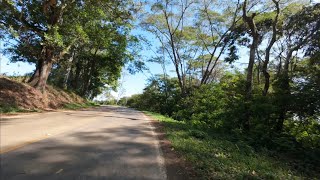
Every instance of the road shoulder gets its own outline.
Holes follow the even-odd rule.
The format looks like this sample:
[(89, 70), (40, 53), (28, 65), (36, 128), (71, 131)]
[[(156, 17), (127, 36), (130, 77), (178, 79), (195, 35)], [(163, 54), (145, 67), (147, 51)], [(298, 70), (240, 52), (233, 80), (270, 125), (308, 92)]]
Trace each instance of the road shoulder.
[(164, 127), (162, 123), (158, 121), (144, 113), (148, 118), (149, 119), (151, 124), (154, 128), (155, 133), (159, 141), (159, 143), (165, 162), (165, 166), (168, 180), (193, 180), (198, 179), (195, 177), (197, 177), (192, 165), (183, 158), (180, 154), (176, 152), (172, 146), (171, 142), (166, 138)]

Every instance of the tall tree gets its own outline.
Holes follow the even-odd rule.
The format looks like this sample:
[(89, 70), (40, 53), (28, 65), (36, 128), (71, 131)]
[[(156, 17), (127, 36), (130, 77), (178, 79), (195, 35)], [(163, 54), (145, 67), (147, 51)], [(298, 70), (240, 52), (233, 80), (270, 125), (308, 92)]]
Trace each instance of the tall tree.
[[(198, 1), (197, 18), (195, 26), (197, 30), (197, 42), (201, 49), (202, 55), (195, 60), (202, 64), (202, 73), (200, 77), (200, 83), (205, 84), (210, 83), (211, 76), (222, 57), (228, 50), (232, 54), (236, 52), (236, 47), (234, 44), (235, 38), (232, 37), (234, 29), (236, 25), (241, 19), (239, 16), (240, 6), (240, 1), (223, 2), (218, 2), (211, 0), (203, 0), (199, 2)], [(229, 55), (229, 62), (236, 60), (237, 56), (231, 59)]]
[(252, 93), (253, 70), (254, 62), (255, 62), (256, 50), (260, 42), (260, 36), (254, 19), (257, 14), (255, 13), (251, 13), (251, 15), (248, 14), (248, 0), (246, 0), (243, 2), (242, 11), (243, 15), (242, 13), (243, 20), (248, 27), (250, 31), (250, 36), (252, 37), (252, 41), (250, 45), (249, 63), (248, 64), (247, 70), (246, 87), (246, 98), (247, 100), (251, 99)]
[[(253, 81), (253, 69), (255, 61), (256, 51), (258, 46), (260, 42), (260, 35), (254, 19), (256, 15), (256, 13), (252, 13), (251, 15), (248, 15), (248, 4), (248, 0), (243, 1), (242, 10), (242, 16), (243, 20), (248, 27), (249, 27), (250, 33), (249, 33), (252, 38), (252, 40), (250, 46), (249, 61), (247, 69), (246, 85), (245, 92), (246, 94), (245, 99), (247, 103), (251, 101), (252, 97)], [(245, 121), (243, 123), (244, 128), (247, 130), (251, 129), (250, 128), (250, 122), (251, 114), (249, 108), (246, 113)]]
[(186, 78), (188, 69), (189, 69), (187, 62), (195, 54), (197, 50), (192, 45), (193, 38), (186, 35), (188, 34), (192, 36), (194, 34), (189, 32), (195, 31), (190, 25), (191, 20), (188, 12), (190, 12), (193, 7), (194, 1), (190, 0), (179, 1), (173, 0), (159, 0), (154, 3), (150, 3), (151, 10), (146, 19), (142, 24), (146, 30), (154, 34), (157, 38), (161, 44), (161, 48), (165, 49), (166, 55), (171, 61), (174, 66), (177, 77), (182, 94), (186, 94), (187, 88), (187, 80)]
[[(93, 23), (94, 27), (99, 28), (99, 22), (123, 25), (121, 21), (126, 22), (131, 18), (128, 6), (128, 1), (122, 1), (124, 2), (104, 0), (100, 1), (80, 0), (72, 0), (68, 1), (62, 0), (30, 1), (8, 0), (2, 0), (0, 10), (0, 21), (4, 28), (4, 30), (12, 39), (18, 41), (11, 52), (20, 57), (36, 63), (36, 69), (32, 77), (28, 83), (44, 92), (47, 80), (53, 64), (58, 64), (65, 55), (69, 54), (71, 49), (78, 43), (86, 40), (88, 36), (84, 30), (83, 22)], [(30, 46), (36, 51), (36, 55), (32, 55), (32, 59), (30, 59), (30, 53), (24, 48)]]
[(279, 95), (283, 97), (283, 101), (280, 102), (280, 108), (279, 117), (276, 126), (276, 131), (282, 131), (283, 123), (286, 118), (287, 112), (290, 108), (289, 108), (291, 92), (290, 86), (290, 82), (292, 81), (290, 73), (290, 64), (292, 68), (292, 65), (294, 53), (298, 54), (298, 51), (302, 49), (306, 49), (313, 44), (314, 38), (316, 38), (320, 32), (320, 19), (318, 18), (320, 15), (320, 3), (314, 5), (305, 7), (300, 11), (292, 16), (288, 18), (284, 30), (285, 37), (282, 42), (286, 48), (284, 52), (284, 60), (282, 68), (280, 69), (279, 76), (277, 80), (277, 84), (279, 91)]
[[(239, 1), (233, 1), (229, 3), (218, 2), (211, 0), (194, 1), (190, 0), (179, 1), (173, 0), (159, 0), (150, 4), (151, 11), (146, 15), (146, 19), (141, 23), (145, 29), (153, 34), (158, 40), (160, 44), (157, 54), (164, 59), (169, 59), (174, 67), (182, 94), (186, 94), (188, 90), (194, 85), (199, 86), (202, 84), (210, 83), (214, 74), (214, 70), (223, 58), (224, 54), (228, 51), (235, 56), (236, 47), (234, 44), (235, 38), (232, 37), (232, 32), (237, 22), (242, 19), (239, 16), (240, 5)], [(234, 56), (233, 60), (238, 57)]]
[(266, 96), (268, 92), (270, 84), (270, 75), (268, 71), (268, 66), (270, 59), (271, 50), (276, 41), (277, 41), (279, 32), (277, 31), (279, 31), (277, 27), (278, 27), (279, 18), (280, 14), (280, 6), (279, 4), (280, 0), (272, 0), (273, 4), (274, 2), (275, 10), (275, 16), (272, 20), (272, 27), (271, 38), (269, 42), (265, 51), (265, 59), (263, 63), (262, 69), (262, 73), (263, 73), (265, 79), (265, 83), (262, 95)]

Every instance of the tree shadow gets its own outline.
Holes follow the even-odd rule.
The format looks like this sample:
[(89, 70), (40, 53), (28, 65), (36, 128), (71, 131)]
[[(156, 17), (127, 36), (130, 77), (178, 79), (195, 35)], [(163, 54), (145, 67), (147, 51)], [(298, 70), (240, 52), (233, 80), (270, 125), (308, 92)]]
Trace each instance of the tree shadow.
[(161, 171), (157, 157), (158, 155), (156, 149), (155, 140), (147, 123), (143, 122), (137, 127), (133, 125), (126, 125), (116, 128), (83, 129), (80, 131), (60, 135), (56, 137), (44, 140), (11, 152), (1, 155), (1, 179), (164, 179), (164, 176), (161, 176)]

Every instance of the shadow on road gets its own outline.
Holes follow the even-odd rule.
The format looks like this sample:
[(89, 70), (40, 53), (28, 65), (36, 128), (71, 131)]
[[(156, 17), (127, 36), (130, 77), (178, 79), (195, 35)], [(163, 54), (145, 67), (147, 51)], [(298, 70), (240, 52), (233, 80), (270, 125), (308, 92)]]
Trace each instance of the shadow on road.
[[(154, 138), (147, 121), (130, 121), (133, 120), (143, 120), (139, 112), (129, 110), (125, 111), (120, 108), (116, 116), (105, 116), (106, 120), (101, 123), (101, 126), (94, 126), (82, 129), (72, 133), (63, 134), (25, 147), (13, 152), (8, 153), (1, 156), (1, 179), (92, 179), (162, 179), (159, 165), (155, 148)], [(110, 119), (118, 121), (124, 121), (119, 125), (106, 128), (106, 124)]]

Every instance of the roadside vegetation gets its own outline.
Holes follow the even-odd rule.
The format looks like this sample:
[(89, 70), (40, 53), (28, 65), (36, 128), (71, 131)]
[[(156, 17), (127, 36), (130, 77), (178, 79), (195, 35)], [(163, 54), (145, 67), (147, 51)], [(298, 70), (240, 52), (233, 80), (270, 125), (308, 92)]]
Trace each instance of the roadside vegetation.
[(75, 110), (85, 108), (87, 108), (99, 106), (99, 105), (93, 102), (88, 101), (82, 104), (73, 103), (67, 104), (66, 104), (62, 107), (66, 109)]
[(21, 113), (36, 112), (41, 112), (41, 110), (37, 109), (23, 109), (18, 107), (12, 106), (2, 106), (1, 104), (0, 109), (0, 113), (10, 114)]
[[(149, 60), (160, 64), (164, 73), (150, 77), (143, 92), (118, 101), (125, 105), (142, 110), (159, 113), (169, 118), (163, 119), (168, 135), (176, 150), (183, 153), (196, 167), (199, 173), (206, 179), (215, 178), (226, 179), (319, 179), (320, 149), (320, 24), (320, 4), (291, 1), (253, 1), (246, 0), (242, 1), (159, 1), (150, 3), (151, 9), (142, 24), (143, 28), (154, 35), (161, 42), (155, 47), (154, 56)], [(243, 70), (236, 68), (239, 58), (243, 59), (243, 53), (247, 51)], [(169, 76), (168, 67), (174, 67), (175, 77)]]
[(274, 139), (273, 145), (277, 145), (279, 147), (272, 150), (262, 146), (258, 143), (252, 137), (224, 131), (213, 131), (209, 128), (200, 128), (190, 123), (183, 121), (177, 121), (169, 117), (160, 114), (145, 111), (145, 113), (154, 119), (160, 121), (164, 127), (167, 138), (171, 141), (173, 149), (183, 156), (193, 165), (196, 172), (196, 177), (200, 179), (316, 179), (320, 177), (317, 165), (318, 161), (315, 160), (315, 152), (305, 152), (298, 146), (288, 151), (285, 149), (290, 145), (288, 141), (280, 143), (284, 139)]
[[(8, 111), (17, 111), (21, 108), (32, 110), (58, 107), (79, 108), (86, 103), (84, 99), (90, 99), (121, 86), (118, 80), (125, 65), (131, 73), (147, 69), (141, 59), (158, 64), (162, 70), (161, 74), (150, 76), (143, 93), (110, 101), (110, 104), (124, 105), (146, 111), (159, 113), (167, 117), (163, 120), (167, 127), (167, 132), (177, 150), (185, 154), (204, 178), (274, 179), (319, 178), (320, 146), (320, 4), (313, 1), (277, 0), (153, 0), (141, 2), (128, 0), (118, 1), (101, 0), (97, 1), (87, 0), (60, 1), (56, 0), (32, 1), (2, 0), (0, 8), (0, 40), (5, 42), (3, 53), (9, 56), (12, 62), (27, 62), (35, 65), (35, 72), (24, 77), (22, 84), (5, 78), (0, 78), (3, 83), (0, 87), (0, 106)], [(145, 34), (135, 36), (131, 35), (143, 31)], [(122, 89), (119, 94), (126, 92)]]

